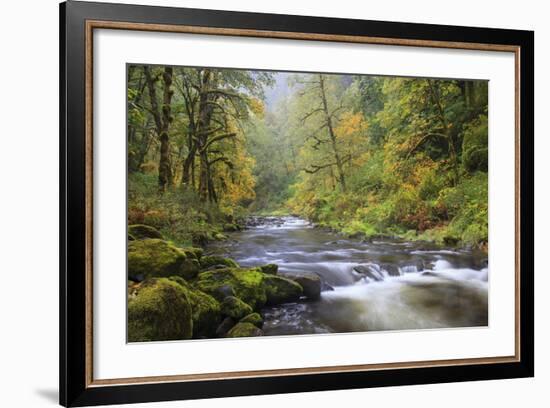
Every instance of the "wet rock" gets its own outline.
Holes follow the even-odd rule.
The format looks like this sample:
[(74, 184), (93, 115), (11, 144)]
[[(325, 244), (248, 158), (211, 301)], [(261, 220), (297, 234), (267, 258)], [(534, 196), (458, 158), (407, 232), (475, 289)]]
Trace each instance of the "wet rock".
[(232, 318), (235, 320), (239, 320), (253, 312), (253, 308), (241, 300), (233, 296), (228, 296), (222, 301), (221, 306), (221, 313)]
[(264, 321), (262, 317), (259, 313), (251, 313), (240, 320), (240, 323), (250, 323), (261, 329), (263, 326)]
[(362, 232), (358, 231), (357, 232), (349, 233), (350, 234), (345, 234), (346, 236), (347, 237), (351, 239), (358, 239), (366, 237), (364, 236), (366, 235)]
[(334, 291), (334, 289), (331, 285), (326, 282), (322, 280), (321, 283), (321, 292), (328, 291)]
[(456, 246), (459, 244), (460, 240), (459, 238), (451, 236), (446, 236), (444, 237), (443, 238), (443, 243), (448, 246)]
[(266, 274), (276, 275), (278, 271), (278, 265), (276, 264), (268, 264), (264, 265), (259, 267), (260, 271)]
[(263, 285), (263, 278), (271, 275), (263, 274), (258, 268), (228, 268), (209, 271), (202, 271), (194, 282), (194, 286), (204, 292), (209, 294), (221, 302), (227, 296), (228, 286), (234, 295), (257, 310), (266, 304), (267, 299), (266, 290)]
[(364, 277), (368, 278), (375, 281), (382, 281), (384, 278), (384, 276), (379, 265), (372, 263), (365, 263), (367, 264), (362, 264), (354, 267), (353, 270)]
[(250, 323), (237, 323), (225, 336), (229, 338), (252, 337), (261, 336), (263, 335), (263, 331), (254, 325)]
[(215, 264), (217, 265), (212, 265), (205, 269), (202, 270), (207, 271), (208, 271), (220, 269), (226, 269), (227, 267), (227, 265), (221, 264)]
[(184, 247), (180, 249), (189, 257), (198, 260), (199, 262), (204, 252), (202, 248), (190, 247)]
[(425, 271), (420, 274), (423, 276), (436, 277), (440, 276), (438, 274), (432, 271)]
[(380, 267), (387, 272), (389, 276), (400, 276), (399, 266), (392, 264), (381, 264)]
[(225, 337), (226, 335), (229, 331), (236, 323), (231, 317), (226, 317), (217, 328), (215, 334), (218, 338)]
[(245, 228), (253, 228), (263, 226), (278, 227), (282, 226), (285, 222), (283, 218), (279, 217), (265, 216), (250, 216), (245, 221)]
[(135, 240), (148, 239), (163, 239), (162, 234), (158, 230), (153, 227), (147, 225), (139, 224), (133, 225), (128, 225), (128, 234), (132, 236)]
[(303, 293), (305, 297), (312, 300), (316, 300), (320, 298), (321, 290), (321, 278), (317, 274), (304, 272), (299, 274), (285, 275), (287, 277), (298, 283), (303, 289)]
[(303, 293), (303, 288), (297, 283), (292, 280), (280, 276), (270, 275), (264, 275), (263, 286), (265, 289), (267, 304), (274, 305), (297, 301)]
[(208, 256), (203, 256), (200, 261), (201, 269), (207, 269), (213, 266), (222, 265), (226, 267), (233, 268), (237, 268), (240, 266), (233, 259), (229, 258), (225, 258), (220, 256), (214, 255)]

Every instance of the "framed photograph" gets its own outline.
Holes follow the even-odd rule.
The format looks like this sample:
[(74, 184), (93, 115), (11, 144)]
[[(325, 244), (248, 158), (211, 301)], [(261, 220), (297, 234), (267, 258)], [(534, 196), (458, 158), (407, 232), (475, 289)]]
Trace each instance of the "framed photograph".
[(67, 1), (60, 6), (60, 57), (61, 241), (60, 266), (60, 404), (79, 406), (523, 377), (534, 376), (533, 152), (534, 32), (525, 31)]

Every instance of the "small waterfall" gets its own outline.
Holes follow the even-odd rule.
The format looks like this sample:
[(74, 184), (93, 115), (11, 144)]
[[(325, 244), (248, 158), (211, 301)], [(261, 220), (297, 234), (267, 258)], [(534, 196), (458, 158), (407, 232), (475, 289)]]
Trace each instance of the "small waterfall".
[(406, 265), (399, 267), (400, 274), (403, 275), (409, 273), (414, 273), (421, 272), (417, 269), (419, 268), (415, 265)]

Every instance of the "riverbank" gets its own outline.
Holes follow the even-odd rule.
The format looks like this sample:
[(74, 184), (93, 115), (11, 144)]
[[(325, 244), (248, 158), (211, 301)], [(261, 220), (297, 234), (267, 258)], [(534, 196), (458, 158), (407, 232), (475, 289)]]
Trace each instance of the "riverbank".
[[(386, 240), (407, 241), (431, 244), (450, 247), (458, 249), (474, 249), (479, 250), (486, 254), (488, 253), (488, 246), (486, 240), (474, 245), (468, 242), (464, 242), (449, 234), (448, 226), (443, 226), (424, 231), (420, 233), (414, 230), (402, 231), (391, 230), (382, 232), (368, 226), (363, 223), (356, 221), (352, 221), (345, 223), (339, 221), (327, 222), (317, 222), (308, 219), (308, 222), (315, 228), (337, 234), (342, 237), (367, 241), (378, 240)], [(251, 226), (255, 226), (261, 223), (268, 223), (272, 220), (288, 217), (301, 217), (296, 214), (290, 214), (284, 210), (260, 213), (243, 218), (238, 228), (244, 229)], [(276, 223), (274, 220), (270, 223)]]

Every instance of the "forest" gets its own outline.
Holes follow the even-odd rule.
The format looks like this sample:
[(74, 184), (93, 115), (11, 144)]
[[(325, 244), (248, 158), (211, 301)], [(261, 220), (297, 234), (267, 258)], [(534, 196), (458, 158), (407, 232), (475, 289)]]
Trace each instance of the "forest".
[(488, 239), (488, 81), (337, 74), (284, 72), (197, 67), (127, 65), (128, 274), (128, 338), (129, 342), (382, 330), (480, 326), (487, 325)]
[(247, 214), (295, 214), (307, 218), (318, 226), (331, 228), (349, 236), (391, 236), (427, 240), (448, 244), (483, 247), (487, 244), (488, 82), (354, 75), (301, 74), (225, 69), (129, 65), (128, 70), (128, 136), (129, 222), (154, 226), (176, 242), (201, 244), (222, 237), (224, 230), (233, 230)]

